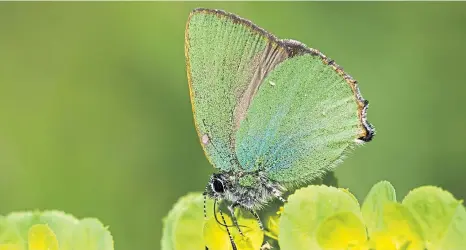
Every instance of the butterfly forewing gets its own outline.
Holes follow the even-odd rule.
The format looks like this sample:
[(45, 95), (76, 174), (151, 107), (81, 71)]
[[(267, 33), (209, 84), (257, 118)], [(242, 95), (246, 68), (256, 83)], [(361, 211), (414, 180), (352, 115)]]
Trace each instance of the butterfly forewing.
[(195, 124), (201, 143), (208, 158), (213, 165), (222, 170), (227, 171), (235, 167), (239, 167), (235, 150), (235, 136), (241, 122), (245, 117), (250, 104), (264, 78), (274, 67), (289, 56), (288, 49), (278, 42), (275, 38), (246, 20), (224, 12), (215, 10), (197, 9), (192, 12), (188, 20), (185, 37), (185, 49), (188, 79)]

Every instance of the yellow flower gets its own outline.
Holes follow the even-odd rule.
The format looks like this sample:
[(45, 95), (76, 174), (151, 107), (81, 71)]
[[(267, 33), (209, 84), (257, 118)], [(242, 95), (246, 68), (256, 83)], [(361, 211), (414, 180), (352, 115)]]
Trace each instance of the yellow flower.
[(0, 244), (0, 250), (22, 250), (22, 246), (18, 244), (15, 244), (9, 243), (7, 244)]
[[(309, 249), (334, 250), (424, 250), (429, 243), (436, 246), (440, 245), (439, 249), (462, 249), (466, 241), (464, 236), (466, 231), (466, 210), (463, 205), (448, 193), (437, 188), (425, 187), (410, 193), (401, 204), (397, 201), (394, 188), (387, 182), (380, 182), (373, 187), (361, 208), (355, 197), (346, 189), (312, 185), (298, 190), (288, 197), (288, 202), (276, 212), (266, 211), (266, 229), (265, 234), (274, 247), (278, 245), (282, 250), (305, 250)], [(218, 222), (213, 215), (205, 220), (201, 219), (202, 204), (203, 200), (201, 195), (197, 195), (195, 201), (195, 213), (199, 219), (196, 224), (196, 228), (204, 227), (204, 231), (194, 230), (190, 239), (198, 239), (205, 241), (198, 244), (213, 250), (231, 250), (232, 246), (226, 227), (219, 222), (223, 221), (221, 214), (217, 213)], [(264, 233), (260, 228), (255, 218), (244, 218), (248, 213), (243, 214), (239, 209), (236, 216), (245, 236), (240, 235), (229, 216), (224, 214), (225, 220), (233, 240), (238, 250), (247, 250), (270, 249), (270, 245), (265, 243), (263, 247)], [(187, 222), (179, 220), (185, 224), (176, 228), (186, 228)], [(193, 216), (188, 216), (190, 222)], [(172, 248), (162, 248), (167, 250)]]
[(417, 222), (412, 216), (409, 210), (401, 204), (393, 202), (389, 202), (384, 207), (383, 215), (384, 229), (373, 233), (371, 236), (371, 241), (370, 243), (372, 247), (378, 250), (424, 250), (424, 242), (421, 231)]
[[(54, 233), (47, 225), (43, 224), (37, 224), (32, 226), (31, 226), (28, 232), (28, 250), (57, 250), (59, 249), (58, 245), (58, 241)], [(18, 243), (8, 243), (6, 244), (0, 244), (0, 250), (22, 250), (23, 248), (22, 244)]]
[(344, 250), (348, 249), (355, 250), (359, 250), (366, 249), (367, 234), (365, 226), (359, 217), (354, 212), (340, 212), (328, 217), (322, 222), (317, 230), (317, 240), (322, 249), (328, 250), (339, 249)]
[(29, 229), (28, 238), (29, 250), (58, 250), (58, 242), (56, 236), (52, 230), (46, 225), (42, 224), (38, 224), (33, 226)]
[(276, 213), (276, 215), (270, 216), (267, 221), (267, 230), (265, 233), (267, 236), (273, 239), (278, 240), (279, 230), (279, 223), (280, 217), (283, 212), (283, 207), (282, 205)]
[[(257, 223), (256, 219), (246, 218), (238, 215), (238, 222), (244, 235), (243, 237), (234, 225), (228, 228), (236, 245), (238, 250), (255, 250), (260, 249), (264, 238), (264, 234)], [(222, 250), (231, 250), (232, 248), (230, 240), (225, 226), (218, 223), (214, 216), (213, 216), (207, 220), (204, 226), (204, 234), (205, 244), (209, 249)], [(223, 214), (227, 225), (233, 225), (231, 218), (227, 214)], [(221, 222), (221, 214), (217, 212), (217, 217)]]
[(410, 245), (410, 241), (409, 241), (404, 237), (397, 236), (397, 235), (392, 233), (386, 232), (378, 232), (373, 234), (373, 237), (369, 243), (372, 248), (379, 250), (398, 250), (405, 249)]

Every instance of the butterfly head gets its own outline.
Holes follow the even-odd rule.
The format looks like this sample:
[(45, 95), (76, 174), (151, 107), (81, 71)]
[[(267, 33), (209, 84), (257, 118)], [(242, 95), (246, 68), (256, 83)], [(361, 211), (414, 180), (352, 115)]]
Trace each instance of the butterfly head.
[(242, 207), (255, 210), (260, 208), (276, 196), (281, 194), (284, 188), (277, 184), (269, 180), (263, 175), (260, 173), (237, 173), (223, 172), (221, 173), (216, 173), (212, 175), (206, 189), (206, 194), (211, 198), (218, 200), (226, 200), (234, 204), (238, 204)]
[(224, 199), (225, 196), (229, 190), (230, 186), (231, 186), (231, 182), (226, 174), (218, 173), (212, 175), (206, 188), (207, 193), (209, 197), (216, 199)]

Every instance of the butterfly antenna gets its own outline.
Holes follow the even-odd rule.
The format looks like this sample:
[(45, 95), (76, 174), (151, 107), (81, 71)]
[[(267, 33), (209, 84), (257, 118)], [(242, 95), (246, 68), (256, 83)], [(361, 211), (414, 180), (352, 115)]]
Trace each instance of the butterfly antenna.
[[(234, 242), (233, 238), (231, 234), (228, 226), (225, 226), (227, 232), (230, 239), (230, 242), (232, 246), (233, 250), (237, 250), (236, 244)], [(221, 217), (224, 224), (222, 225), (226, 225), (226, 222), (222, 211), (220, 210), (219, 209)]]
[[(206, 206), (207, 193), (207, 190), (206, 189), (203, 193), (203, 207), (204, 219), (208, 218), (207, 217)], [(206, 246), (205, 245), (205, 250), (209, 250), (210, 249)]]
[(203, 194), (203, 209), (204, 219), (208, 218), (207, 217), (206, 204), (207, 196), (207, 192), (206, 190)]

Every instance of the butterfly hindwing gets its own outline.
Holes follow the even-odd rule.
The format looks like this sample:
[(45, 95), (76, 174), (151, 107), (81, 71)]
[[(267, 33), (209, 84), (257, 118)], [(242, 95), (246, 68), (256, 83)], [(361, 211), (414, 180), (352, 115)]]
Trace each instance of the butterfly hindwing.
[(347, 151), (372, 136), (371, 126), (365, 121), (366, 103), (360, 95), (355, 82), (335, 65), (319, 52), (309, 49), (309, 53), (288, 59), (276, 67), (265, 79), (249, 108), (246, 118), (241, 124), (236, 136), (236, 148), (239, 162), (245, 170), (252, 171), (264, 169), (270, 179), (286, 184), (300, 184), (308, 182), (333, 168), (342, 158)]

